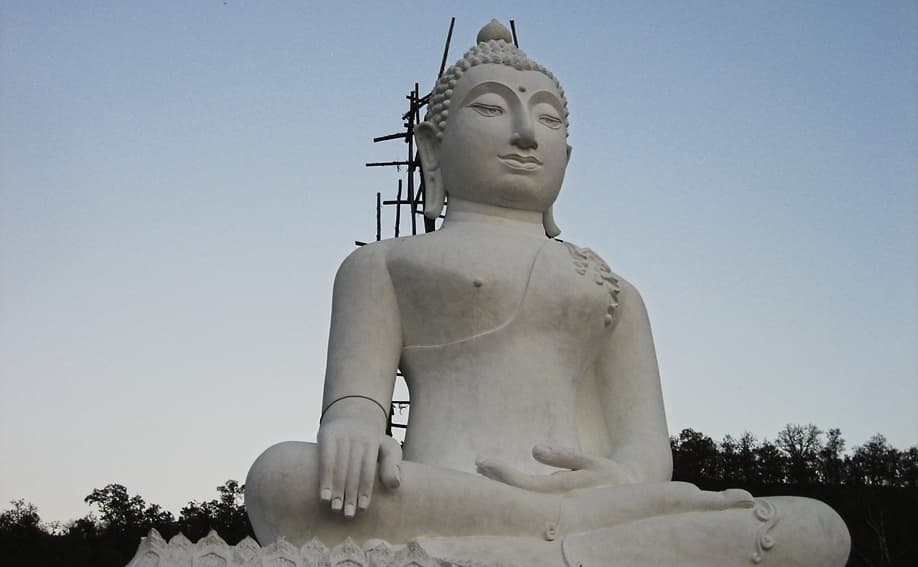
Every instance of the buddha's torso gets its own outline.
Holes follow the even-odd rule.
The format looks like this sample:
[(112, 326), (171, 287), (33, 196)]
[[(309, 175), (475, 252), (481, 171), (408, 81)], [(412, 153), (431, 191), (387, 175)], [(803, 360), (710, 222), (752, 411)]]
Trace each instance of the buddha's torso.
[(477, 457), (501, 458), (525, 470), (544, 472), (544, 467), (531, 458), (531, 446), (542, 443), (579, 447), (574, 409), (578, 385), (585, 370), (591, 366), (613, 325), (616, 281), (600, 259), (567, 243), (516, 233), (503, 227), (461, 225), (420, 237), (391, 241), (387, 264), (395, 288), (405, 341), (400, 364), (411, 394), (412, 406), (404, 451), (407, 460), (474, 472)]

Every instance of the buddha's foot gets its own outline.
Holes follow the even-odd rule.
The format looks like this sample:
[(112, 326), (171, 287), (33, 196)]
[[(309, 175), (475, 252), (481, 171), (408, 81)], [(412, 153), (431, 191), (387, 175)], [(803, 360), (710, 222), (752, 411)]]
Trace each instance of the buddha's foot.
[[(610, 527), (545, 539), (485, 537), (443, 538), (422, 538), (418, 541), (430, 555), (446, 561), (538, 567), (637, 567), (647, 565), (677, 565), (681, 567), (740, 566), (771, 565), (785, 567), (842, 567), (846, 563), (850, 545), (848, 532), (840, 517), (829, 507), (815, 500), (789, 497), (756, 499), (754, 508), (732, 508), (721, 511), (693, 512), (655, 517)], [(733, 498), (745, 491), (733, 491), (723, 496)]]
[(842, 567), (846, 563), (850, 547), (850, 537), (844, 522), (833, 509), (816, 500), (792, 497), (758, 498), (753, 509), (734, 509), (717, 512), (696, 512), (651, 518), (623, 525), (568, 536), (561, 540), (565, 565), (574, 567), (632, 565), (678, 565), (686, 567), (772, 565), (784, 567)]

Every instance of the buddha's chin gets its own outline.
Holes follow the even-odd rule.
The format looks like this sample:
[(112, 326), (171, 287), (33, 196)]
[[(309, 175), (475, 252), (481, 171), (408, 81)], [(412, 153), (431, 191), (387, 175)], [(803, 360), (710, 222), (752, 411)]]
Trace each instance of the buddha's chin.
[(522, 174), (507, 173), (499, 176), (493, 176), (490, 183), (476, 183), (472, 180), (462, 180), (466, 183), (449, 183), (447, 191), (449, 195), (466, 201), (510, 209), (541, 212), (547, 210), (555, 201), (560, 191), (560, 183), (553, 180), (546, 180), (543, 176), (533, 175), (529, 172)]
[(497, 191), (495, 195), (497, 205), (509, 208), (534, 211), (543, 211), (552, 205), (560, 190), (549, 190), (531, 182), (532, 180), (525, 179), (506, 184)]

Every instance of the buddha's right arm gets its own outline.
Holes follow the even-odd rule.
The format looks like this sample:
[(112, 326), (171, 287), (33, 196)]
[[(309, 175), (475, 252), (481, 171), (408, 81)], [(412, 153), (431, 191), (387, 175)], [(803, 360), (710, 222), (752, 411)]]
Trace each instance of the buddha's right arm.
[(379, 460), (380, 478), (386, 487), (398, 486), (397, 468), (401, 455), (398, 443), (384, 434), (402, 342), (401, 326), (394, 289), (386, 265), (386, 244), (364, 246), (351, 254), (340, 267), (335, 280), (323, 402), (323, 414), (318, 439), (321, 463), (319, 488), (321, 500), (330, 501), (332, 509), (344, 511), (345, 516), (353, 516), (356, 508), (365, 509), (369, 504)]
[(329, 408), (335, 401), (346, 396), (366, 396), (384, 408), (389, 409), (402, 343), (401, 324), (395, 292), (386, 264), (387, 242), (362, 247), (353, 252), (341, 265), (335, 279), (323, 401), (323, 409)]

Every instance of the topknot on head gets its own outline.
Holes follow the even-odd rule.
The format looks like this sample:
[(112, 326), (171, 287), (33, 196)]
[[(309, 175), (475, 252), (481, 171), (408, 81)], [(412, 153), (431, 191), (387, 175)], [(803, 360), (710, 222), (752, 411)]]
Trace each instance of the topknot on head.
[(477, 36), (477, 43), (483, 43), (494, 40), (501, 40), (511, 44), (512, 40), (512, 33), (496, 19), (492, 19), (489, 23), (482, 27)]

